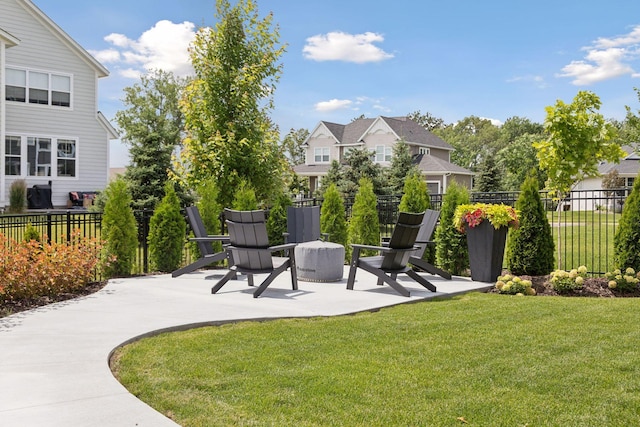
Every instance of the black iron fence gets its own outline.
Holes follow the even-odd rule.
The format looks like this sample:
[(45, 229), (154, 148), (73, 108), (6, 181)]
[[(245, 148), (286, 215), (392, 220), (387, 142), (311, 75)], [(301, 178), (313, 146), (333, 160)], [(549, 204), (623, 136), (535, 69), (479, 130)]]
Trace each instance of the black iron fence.
[[(559, 202), (554, 200), (548, 192), (541, 192), (541, 197), (555, 236), (561, 235), (560, 258), (562, 268), (568, 269), (584, 265), (594, 274), (603, 274), (613, 268), (613, 238), (620, 219), (622, 208), (631, 188), (622, 188), (613, 190), (588, 190), (572, 191), (569, 196)], [(6, 214), (0, 216), (0, 232), (10, 239), (22, 240), (27, 224), (31, 224), (42, 236), (46, 235), (49, 241), (63, 242), (76, 229), (80, 229), (84, 236), (101, 238), (101, 226), (102, 214), (98, 212), (87, 212), (76, 210), (35, 212), (17, 215)], [(135, 211), (138, 228), (139, 245), (135, 273), (149, 273), (149, 263), (147, 239), (152, 211)], [(397, 217), (400, 196), (379, 196), (378, 201), (378, 210), (382, 235), (390, 235)], [(493, 193), (471, 193), (471, 202), (502, 203), (514, 206), (519, 192), (497, 192)], [(303, 199), (294, 201), (294, 205), (322, 205), (322, 199)], [(442, 194), (431, 195), (432, 208), (439, 210), (442, 203)], [(349, 197), (345, 202), (346, 216), (350, 218), (354, 199)], [(189, 258), (189, 248), (185, 245), (185, 263)]]

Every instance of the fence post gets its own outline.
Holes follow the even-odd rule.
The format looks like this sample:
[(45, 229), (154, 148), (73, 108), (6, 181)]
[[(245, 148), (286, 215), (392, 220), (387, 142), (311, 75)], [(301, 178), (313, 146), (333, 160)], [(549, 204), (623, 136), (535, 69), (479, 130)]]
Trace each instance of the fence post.
[(71, 217), (70, 212), (68, 209), (66, 212), (66, 237), (67, 243), (70, 242), (71, 236)]
[(52, 240), (52, 213), (48, 211), (47, 212), (46, 214), (47, 218), (47, 243), (50, 244), (51, 244)]
[(148, 246), (147, 238), (149, 233), (149, 221), (150, 215), (148, 215), (148, 210), (145, 208), (142, 213), (143, 238), (142, 247), (143, 245), (143, 269), (144, 273), (148, 273), (149, 271)]

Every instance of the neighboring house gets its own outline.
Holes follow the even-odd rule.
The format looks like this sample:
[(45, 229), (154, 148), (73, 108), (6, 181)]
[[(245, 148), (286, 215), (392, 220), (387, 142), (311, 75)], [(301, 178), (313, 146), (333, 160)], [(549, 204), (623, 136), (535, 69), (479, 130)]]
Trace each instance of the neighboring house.
[[(598, 167), (599, 176), (591, 177), (578, 182), (573, 189), (585, 192), (582, 200), (571, 200), (570, 209), (575, 210), (592, 210), (605, 207), (612, 208), (611, 201), (606, 199), (603, 191), (603, 179), (606, 175), (614, 170), (618, 170), (618, 176), (624, 180), (624, 187), (632, 187), (637, 176), (640, 171), (640, 156), (632, 146), (627, 145), (622, 147), (627, 154), (619, 163), (601, 162)], [(621, 196), (621, 199), (616, 202), (620, 205), (625, 196)], [(619, 210), (620, 206), (615, 208)]]
[(311, 193), (319, 187), (321, 177), (327, 174), (332, 160), (343, 162), (349, 150), (356, 148), (367, 148), (371, 150), (375, 162), (385, 167), (390, 166), (394, 144), (401, 140), (407, 143), (415, 162), (421, 171), (431, 194), (440, 194), (445, 192), (449, 183), (454, 180), (471, 190), (474, 173), (450, 162), (450, 154), (455, 148), (407, 117), (381, 117), (358, 119), (346, 125), (321, 121), (311, 133), (303, 145), (306, 150), (306, 164), (295, 166), (294, 171), (300, 176), (308, 177)]
[(98, 79), (108, 75), (108, 70), (96, 60), (29, 0), (0, 0), (0, 141), (0, 207), (7, 206), (10, 185), (17, 179), (25, 179), (28, 187), (51, 184), (53, 206), (65, 206), (70, 191), (101, 191), (108, 182), (109, 140), (117, 138), (117, 133), (108, 121), (97, 109)]

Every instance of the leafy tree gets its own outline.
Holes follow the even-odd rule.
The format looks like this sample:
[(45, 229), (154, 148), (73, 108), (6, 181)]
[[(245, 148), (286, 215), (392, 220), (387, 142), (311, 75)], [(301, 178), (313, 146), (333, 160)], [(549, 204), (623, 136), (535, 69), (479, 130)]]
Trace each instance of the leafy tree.
[(461, 275), (468, 269), (469, 265), (468, 249), (465, 234), (459, 232), (456, 228), (453, 220), (456, 206), (469, 203), (469, 194), (466, 188), (462, 186), (455, 181), (451, 181), (443, 198), (439, 222), (435, 232), (436, 248), (436, 261), (438, 266), (454, 275)]
[(255, 191), (251, 186), (251, 185), (244, 181), (241, 181), (240, 185), (234, 197), (232, 204), (232, 209), (241, 211), (256, 210), (258, 207), (258, 203)]
[(131, 207), (132, 199), (126, 181), (119, 177), (109, 183), (104, 192), (105, 196), (105, 203), (101, 226), (102, 232), (101, 238), (106, 241), (103, 254), (104, 272), (107, 277), (120, 277), (130, 275), (133, 267), (138, 245), (137, 234), (137, 224)]
[(496, 158), (497, 163), (503, 172), (502, 179), (503, 188), (508, 191), (516, 191), (521, 187), (528, 174), (532, 169), (536, 170), (538, 182), (546, 182), (546, 173), (540, 169), (539, 163), (533, 143), (540, 140), (543, 136), (540, 134), (527, 134), (518, 136), (497, 153)]
[(390, 166), (386, 171), (388, 176), (388, 183), (391, 193), (398, 194), (402, 192), (406, 177), (413, 173), (419, 173), (418, 167), (413, 163), (413, 159), (408, 146), (405, 141), (399, 140), (393, 147), (393, 153)]
[[(558, 99), (555, 105), (546, 107), (547, 113), (544, 124), (547, 139), (534, 143), (541, 168), (546, 171), (548, 177), (546, 186), (555, 195), (554, 200), (560, 200), (569, 192), (575, 182), (586, 177), (597, 176), (598, 172), (597, 167), (600, 161), (618, 162), (625, 154), (616, 139), (616, 131), (613, 125), (605, 121), (604, 117), (597, 112), (602, 104), (599, 97), (590, 91), (580, 91), (569, 105)], [(561, 233), (558, 233), (558, 266), (562, 269), (561, 250)], [(557, 215), (560, 223), (561, 215)]]
[[(361, 178), (359, 184), (359, 189), (355, 197), (354, 203), (352, 207), (352, 213), (348, 228), (349, 242), (353, 243), (371, 245), (380, 245), (380, 231), (378, 214), (377, 209), (377, 199), (373, 189), (373, 183), (368, 178)], [(376, 251), (371, 251), (363, 250), (362, 255), (375, 255)]]
[(423, 114), (420, 110), (416, 110), (416, 111), (407, 115), (408, 118), (416, 122), (429, 131), (432, 131), (436, 129), (441, 129), (445, 127), (445, 123), (443, 119), (434, 116), (428, 112)]
[(347, 226), (344, 202), (335, 184), (331, 184), (324, 193), (324, 198), (321, 209), (321, 233), (328, 233), (328, 240), (342, 245), (346, 247), (348, 238)]
[(529, 275), (533, 276), (550, 274), (554, 269), (554, 242), (550, 226), (539, 192), (539, 184), (536, 177), (536, 172), (534, 169), (524, 182), (518, 199), (515, 206), (519, 213), (520, 227), (511, 230), (507, 245), (507, 264), (512, 273), (518, 275)]
[(309, 179), (308, 177), (300, 177), (297, 173), (292, 173), (291, 177), (291, 181), (289, 185), (289, 189), (292, 194), (296, 195), (301, 194), (305, 194), (303, 195), (309, 194), (310, 190)]
[(149, 258), (151, 263), (152, 269), (163, 272), (168, 272), (176, 270), (181, 265), (183, 245), (186, 231), (186, 223), (181, 212), (180, 201), (174, 189), (174, 183), (167, 181), (165, 185), (165, 195), (156, 208), (153, 215), (150, 220), (150, 226), (148, 238), (149, 250)]
[(480, 192), (492, 192), (501, 191), (501, 177), (502, 173), (495, 161), (495, 155), (489, 155), (482, 159), (478, 167), (478, 172), (475, 178), (475, 191)]
[(291, 198), (284, 194), (282, 194), (277, 197), (274, 205), (270, 210), (268, 219), (266, 224), (268, 235), (270, 245), (278, 245), (284, 243), (284, 235), (287, 231), (287, 207), (292, 205)]
[(115, 117), (122, 134), (122, 141), (129, 145), (131, 163), (126, 170), (125, 177), (130, 183), (134, 209), (153, 209), (164, 195), (164, 185), (168, 177), (168, 172), (171, 168), (171, 154), (181, 143), (181, 133), (183, 129), (183, 116), (179, 107), (179, 100), (186, 81), (166, 72), (158, 70), (141, 77), (140, 82), (124, 89), (125, 96), (123, 102), (126, 108), (117, 112)]
[(614, 261), (616, 266), (624, 271), (628, 266), (639, 272), (640, 268), (640, 174), (635, 180), (631, 193), (623, 206), (621, 218), (614, 237)]
[[(638, 110), (638, 114), (634, 114), (629, 106), (625, 106), (626, 111), (626, 115), (624, 123), (620, 126), (621, 134), (623, 141), (628, 144), (632, 144), (636, 145), (640, 139), (640, 110)], [(640, 100), (640, 89), (634, 87), (638, 100)]]
[(515, 116), (507, 119), (500, 128), (500, 135), (499, 139), (501, 147), (506, 147), (518, 138), (527, 135), (538, 135), (543, 133), (544, 129), (543, 124), (532, 122), (527, 118)]
[(310, 132), (306, 129), (302, 128), (296, 130), (292, 128), (282, 141), (282, 145), (288, 161), (293, 166), (304, 164), (305, 160), (305, 149), (303, 144), (309, 136)]
[[(216, 28), (203, 28), (197, 33), (190, 52), (196, 77), (187, 85), (182, 105), (185, 116), (186, 137), (178, 168), (180, 178), (193, 185), (211, 177), (219, 189), (237, 188), (243, 179), (252, 186), (260, 200), (270, 200), (283, 186), (282, 173), (288, 168), (286, 160), (280, 148), (278, 132), (268, 115), (273, 108), (273, 95), (282, 70), (279, 60), (285, 50), (285, 46), (279, 46), (279, 28), (272, 26), (273, 17), (271, 13), (263, 19), (259, 19), (256, 2), (249, 0), (239, 0), (232, 8), (228, 0), (216, 0)], [(221, 206), (231, 206), (233, 193), (228, 191), (219, 191), (218, 201)]]
[(451, 161), (455, 164), (475, 171), (480, 160), (489, 154), (497, 152), (500, 148), (500, 129), (494, 125), (490, 120), (472, 116), (463, 119), (455, 124), (451, 124), (441, 129), (434, 129), (435, 133), (454, 147), (455, 149), (451, 156)]

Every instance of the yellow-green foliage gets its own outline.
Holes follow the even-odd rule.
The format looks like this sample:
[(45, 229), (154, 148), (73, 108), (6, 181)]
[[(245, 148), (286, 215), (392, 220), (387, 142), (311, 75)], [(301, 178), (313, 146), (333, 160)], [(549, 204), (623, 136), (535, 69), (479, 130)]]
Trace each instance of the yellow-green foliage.
[[(352, 214), (348, 229), (349, 231), (349, 242), (357, 244), (374, 245), (376, 246), (380, 244), (380, 236), (379, 221), (377, 207), (377, 199), (374, 193), (372, 181), (366, 178), (362, 178), (359, 182), (360, 186), (355, 198), (354, 204), (352, 208)], [(362, 251), (366, 255), (373, 255), (372, 251)]]
[(513, 276), (508, 274), (503, 276), (499, 276), (495, 286), (499, 291), (502, 294), (520, 295), (524, 296), (529, 295), (536, 295), (536, 291), (532, 287), (532, 281), (523, 279), (517, 276)]

